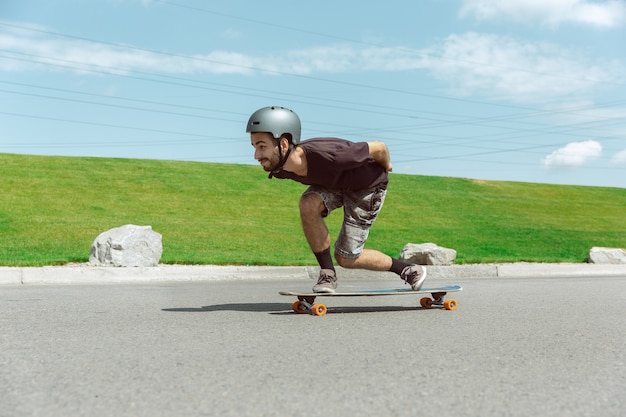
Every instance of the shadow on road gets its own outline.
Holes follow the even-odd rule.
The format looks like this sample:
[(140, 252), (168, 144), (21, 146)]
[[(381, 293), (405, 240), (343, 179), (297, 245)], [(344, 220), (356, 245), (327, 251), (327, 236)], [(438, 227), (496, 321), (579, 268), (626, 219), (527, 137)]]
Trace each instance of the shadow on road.
[(283, 303), (233, 303), (229, 304), (222, 304), (198, 307), (196, 308), (192, 307), (170, 308), (162, 309), (162, 311), (171, 312), (205, 312), (228, 311), (255, 312), (273, 312), (282, 311), (286, 309), (290, 309), (290, 305)]
[[(229, 304), (222, 304), (207, 306), (195, 307), (166, 308), (161, 311), (168, 312), (197, 313), (209, 312), (226, 311), (253, 312), (265, 312), (278, 315), (291, 314), (296, 314), (291, 309), (290, 304), (280, 303), (233, 303)], [(345, 313), (370, 313), (393, 312), (411, 311), (420, 310), (427, 310), (419, 307), (393, 306), (375, 307), (328, 307), (328, 314)], [(435, 307), (430, 310), (440, 310)]]

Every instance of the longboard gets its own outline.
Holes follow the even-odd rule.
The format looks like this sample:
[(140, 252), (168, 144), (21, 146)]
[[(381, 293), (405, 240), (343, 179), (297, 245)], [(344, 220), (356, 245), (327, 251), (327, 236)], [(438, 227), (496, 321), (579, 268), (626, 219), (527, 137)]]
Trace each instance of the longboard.
[(410, 289), (385, 289), (367, 290), (348, 292), (322, 293), (303, 293), (284, 291), (279, 292), (280, 295), (289, 296), (294, 296), (299, 299), (292, 304), (292, 310), (297, 313), (310, 313), (317, 316), (322, 316), (326, 314), (327, 308), (325, 304), (315, 302), (316, 297), (340, 297), (398, 295), (419, 294), (430, 294), (432, 298), (428, 297), (424, 297), (420, 299), (420, 305), (424, 308), (430, 308), (434, 305), (441, 305), (447, 310), (455, 310), (458, 305), (455, 299), (450, 299), (444, 300), (445, 295), (449, 292), (454, 292), (461, 291), (462, 287), (458, 285), (451, 285), (442, 287), (428, 288), (423, 288), (417, 291)]

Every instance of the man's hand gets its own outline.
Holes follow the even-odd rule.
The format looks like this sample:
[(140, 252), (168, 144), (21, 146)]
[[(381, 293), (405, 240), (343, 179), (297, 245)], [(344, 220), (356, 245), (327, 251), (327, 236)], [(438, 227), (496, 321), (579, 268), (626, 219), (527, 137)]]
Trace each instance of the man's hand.
[(381, 141), (370, 141), (372, 142), (367, 142), (369, 147), (369, 152), (376, 162), (380, 164), (386, 171), (391, 172), (392, 170), (392, 165), (390, 159), (390, 155), (387, 147), (385, 143)]

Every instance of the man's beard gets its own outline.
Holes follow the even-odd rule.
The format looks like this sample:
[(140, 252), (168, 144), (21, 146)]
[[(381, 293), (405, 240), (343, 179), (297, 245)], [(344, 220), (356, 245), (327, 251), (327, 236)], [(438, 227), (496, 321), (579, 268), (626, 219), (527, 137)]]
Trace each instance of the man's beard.
[(264, 165), (262, 164), (263, 169), (267, 172), (271, 172), (275, 171), (278, 167), (279, 163), (278, 161), (274, 161), (274, 163), (271, 159), (265, 158), (263, 160), (259, 161), (260, 163), (265, 161), (269, 162), (269, 165)]

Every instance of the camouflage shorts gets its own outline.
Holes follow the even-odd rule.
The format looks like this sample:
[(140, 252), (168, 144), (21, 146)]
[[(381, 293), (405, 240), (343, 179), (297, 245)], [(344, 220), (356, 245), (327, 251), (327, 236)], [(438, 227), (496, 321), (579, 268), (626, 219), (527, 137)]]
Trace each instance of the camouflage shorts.
[(343, 189), (339, 190), (330, 190), (316, 186), (310, 186), (303, 195), (314, 193), (320, 195), (325, 205), (324, 218), (333, 210), (344, 207), (344, 218), (341, 230), (335, 244), (335, 253), (345, 258), (358, 258), (363, 251), (364, 246), (369, 234), (369, 230), (376, 219), (383, 205), (386, 194), (386, 186), (377, 187), (372, 189), (358, 190)]

